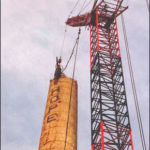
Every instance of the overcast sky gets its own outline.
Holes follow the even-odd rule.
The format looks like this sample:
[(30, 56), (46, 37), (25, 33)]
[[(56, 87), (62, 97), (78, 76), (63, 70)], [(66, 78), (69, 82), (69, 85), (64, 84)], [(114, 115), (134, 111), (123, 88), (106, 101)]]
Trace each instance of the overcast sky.
[[(2, 144), (2, 150), (37, 150), (38, 148), (41, 130), (49, 86), (49, 80), (53, 78), (55, 67), (55, 58), (60, 55), (64, 33), (65, 26), (65, 22), (69, 14), (77, 0), (7, 0), (2, 0), (2, 52), (2, 66), (1, 70), (2, 88), (1, 104), (2, 108), (2, 124), (1, 128)], [(148, 150), (149, 137), (149, 64), (149, 23), (148, 11), (144, 0), (130, 0), (125, 4), (129, 4), (129, 9), (124, 14), (130, 51), (136, 86), (139, 102), (147, 147)], [(80, 39), (75, 78), (78, 82), (79, 91), (78, 92), (78, 150), (91, 150), (90, 119), (90, 92), (89, 47), (89, 30), (83, 26)], [(121, 51), (125, 81), (128, 104), (135, 150), (142, 150), (141, 145), (140, 138), (135, 109), (128, 68), (124, 42), (120, 17), (119, 16), (118, 21), (119, 34)], [(63, 65), (64, 65), (69, 57), (77, 36), (78, 28), (67, 27), (67, 31), (64, 48), (62, 53)], [(73, 61), (71, 63), (65, 72), (68, 77), (71, 77)], [(80, 10), (84, 1), (80, 0), (79, 4), (75, 10), (73, 16), (77, 14)], [(92, 0), (86, 10), (90, 10), (93, 4)]]

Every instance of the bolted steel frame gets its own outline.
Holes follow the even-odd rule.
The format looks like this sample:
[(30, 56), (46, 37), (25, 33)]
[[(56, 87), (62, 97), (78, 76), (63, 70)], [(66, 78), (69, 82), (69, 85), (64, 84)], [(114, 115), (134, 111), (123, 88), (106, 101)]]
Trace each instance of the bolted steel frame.
[(124, 0), (102, 0), (97, 5), (97, 0), (95, 0), (93, 7), (91, 12), (76, 16), (77, 17), (68, 18), (66, 24), (74, 27), (83, 26), (90, 26), (90, 63), (91, 97), (91, 150), (134, 150), (130, 123), (127, 102), (124, 80), (120, 49), (116, 17), (125, 11), (128, 7), (122, 6)]
[(97, 8), (94, 15), (95, 21), (91, 22), (90, 27), (90, 67), (91, 89), (91, 149), (94, 150), (134, 150), (130, 123), (127, 102), (124, 80), (122, 64), (120, 50), (118, 33), (116, 17), (117, 17), (117, 13), (114, 15), (107, 7), (107, 11), (105, 10), (106, 4), (102, 2)]

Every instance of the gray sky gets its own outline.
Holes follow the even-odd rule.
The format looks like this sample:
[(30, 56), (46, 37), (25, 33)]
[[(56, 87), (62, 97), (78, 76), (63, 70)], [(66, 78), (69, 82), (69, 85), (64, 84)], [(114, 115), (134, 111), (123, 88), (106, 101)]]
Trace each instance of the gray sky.
[[(37, 150), (38, 148), (46, 102), (49, 84), (49, 80), (53, 78), (55, 67), (55, 58), (60, 55), (60, 51), (62, 46), (62, 42), (64, 34), (65, 22), (76, 1), (74, 0), (41, 0), (2, 0), (2, 62), (1, 75), (2, 83), (2, 94), (1, 98), (2, 113), (1, 118), (2, 116), (2, 150)], [(144, 0), (130, 0), (126, 3), (129, 5), (129, 8), (124, 14), (130, 51), (132, 60), (132, 63), (139, 102), (143, 124), (147, 147), (148, 150), (149, 123), (149, 73), (149, 26), (148, 21), (149, 19), (146, 4)], [(91, 150), (90, 131), (90, 84), (89, 55), (89, 31), (83, 27), (81, 32), (75, 77), (78, 82), (79, 89), (78, 94), (78, 150)], [(133, 139), (135, 150), (141, 150), (140, 138), (135, 109), (130, 81), (126, 55), (121, 23), (119, 16), (118, 20), (118, 24), (121, 50), (127, 97), (133, 137)], [(77, 35), (77, 28), (68, 27), (65, 42), (64, 49), (62, 55), (64, 65), (69, 57)], [(66, 76), (71, 77), (73, 62), (70, 63), (66, 72)], [(74, 11), (73, 16), (79, 12), (84, 1), (82, 0)], [(92, 1), (87, 9), (87, 11), (91, 9), (93, 3)]]

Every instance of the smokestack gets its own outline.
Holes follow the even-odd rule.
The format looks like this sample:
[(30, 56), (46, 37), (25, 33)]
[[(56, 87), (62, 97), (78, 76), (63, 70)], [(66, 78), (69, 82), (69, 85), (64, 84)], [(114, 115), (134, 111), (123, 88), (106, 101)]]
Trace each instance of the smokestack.
[[(56, 79), (50, 80), (50, 85), (48, 93), (47, 102), (44, 117), (39, 146), (39, 150), (64, 150), (65, 144), (66, 146), (65, 150), (77, 150), (77, 82), (71, 78), (67, 78), (62, 72), (60, 76), (60, 77)], [(69, 102), (70, 104), (70, 112), (69, 109)], [(69, 121), (68, 118), (68, 112), (69, 114)], [(65, 138), (66, 140), (66, 145), (65, 142)]]

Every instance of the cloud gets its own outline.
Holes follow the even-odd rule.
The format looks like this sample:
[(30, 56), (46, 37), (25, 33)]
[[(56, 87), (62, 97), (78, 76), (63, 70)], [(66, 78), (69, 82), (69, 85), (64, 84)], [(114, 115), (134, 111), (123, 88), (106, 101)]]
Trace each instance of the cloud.
[[(28, 0), (2, 0), (2, 149), (5, 150), (11, 149), (12, 150), (34, 150), (38, 149), (40, 135), (49, 84), (49, 80), (53, 78), (55, 67), (55, 57), (60, 55), (64, 35), (65, 23), (69, 13), (75, 5), (75, 1), (71, 0), (56, 1), (44, 0), (43, 1), (39, 0), (34, 1)], [(130, 50), (132, 61), (139, 102), (147, 146), (148, 150), (148, 129), (149, 131), (148, 96), (149, 81), (148, 74), (149, 69), (148, 62), (149, 58), (148, 45), (149, 36), (148, 21), (148, 15), (144, 1), (129, 1), (129, 9), (124, 13)], [(76, 67), (75, 78), (78, 82), (78, 132), (78, 150), (90, 150), (91, 139), (90, 134), (90, 82), (89, 59), (89, 31), (83, 27), (81, 33)], [(120, 19), (118, 17), (118, 24), (121, 50), (125, 80), (127, 97), (133, 136), (134, 145), (136, 150), (141, 150), (140, 137), (137, 122), (131, 86), (128, 69), (123, 36)], [(67, 27), (67, 31), (62, 55), (63, 59), (63, 64), (64, 66), (70, 55), (76, 38), (77, 37), (78, 28)], [(65, 72), (67, 76), (71, 77), (72, 73), (73, 59), (69, 65), (69, 66)], [(82, 6), (83, 2), (80, 2), (72, 15), (76, 15)], [(91, 3), (85, 11), (87, 11), (92, 7), (92, 3)]]

